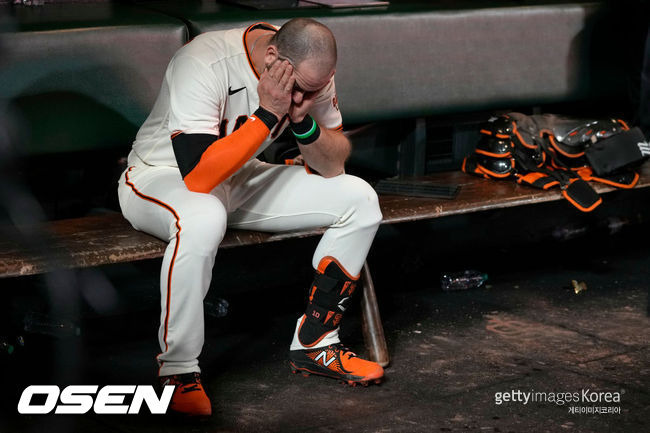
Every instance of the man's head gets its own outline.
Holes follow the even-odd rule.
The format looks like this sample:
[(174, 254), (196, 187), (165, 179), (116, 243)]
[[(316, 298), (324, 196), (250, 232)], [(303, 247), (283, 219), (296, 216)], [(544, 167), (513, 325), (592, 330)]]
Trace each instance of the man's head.
[(295, 18), (283, 25), (280, 29), (270, 40), (265, 55), (265, 64), (269, 66), (278, 60), (288, 60), (294, 68), (294, 76), (296, 81), (292, 97), (295, 103), (300, 103), (305, 93), (315, 92), (323, 88), (331, 79), (335, 71), (337, 56), (336, 41), (331, 31), (324, 25), (312, 19), (306, 18)]

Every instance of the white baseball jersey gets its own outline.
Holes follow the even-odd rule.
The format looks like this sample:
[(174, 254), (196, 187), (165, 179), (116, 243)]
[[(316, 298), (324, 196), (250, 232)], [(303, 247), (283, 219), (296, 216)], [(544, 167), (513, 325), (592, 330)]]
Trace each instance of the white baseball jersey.
[[(120, 179), (118, 189), (120, 206), (125, 217), (135, 228), (169, 242), (163, 258), (160, 283), (161, 299), (160, 327), (158, 335), (161, 351), (157, 357), (161, 376), (199, 372), (198, 358), (204, 342), (203, 301), (209, 289), (218, 248), (228, 227), (269, 232), (280, 232), (327, 227), (311, 259), (314, 270), (325, 257), (335, 257), (351, 275), (359, 274), (382, 217), (375, 191), (364, 180), (345, 174), (328, 178), (308, 173), (303, 167), (265, 163), (252, 158), (238, 171), (208, 193), (197, 193), (189, 190), (178, 168), (171, 137), (175, 133), (208, 134), (218, 138), (230, 134), (258, 108), (258, 76), (247, 53), (246, 34), (257, 28), (277, 30), (268, 24), (257, 24), (248, 28), (202, 34), (178, 51), (169, 64), (161, 90), (152, 112), (138, 132), (127, 168)], [(323, 128), (335, 129), (342, 124), (337, 105), (333, 79), (320, 93), (310, 113)], [(257, 152), (264, 150), (287, 126), (286, 118), (279, 122)], [(328, 334), (316, 347), (338, 343), (337, 331)], [(295, 332), (291, 349), (302, 348)]]
[[(160, 93), (150, 114), (138, 132), (132, 149), (142, 161), (149, 165), (178, 167), (172, 147), (171, 135), (179, 132), (190, 134), (210, 134), (222, 138), (237, 129), (260, 106), (257, 91), (259, 76), (249, 56), (245, 37), (251, 31), (260, 28), (277, 31), (276, 27), (263, 23), (258, 23), (246, 28), (209, 32), (200, 35), (177, 51), (167, 68)], [(342, 120), (336, 97), (334, 78), (320, 93), (310, 113), (320, 126), (329, 129), (341, 128)], [(277, 125), (253, 157), (254, 158), (279, 136), (289, 123), (286, 116)]]

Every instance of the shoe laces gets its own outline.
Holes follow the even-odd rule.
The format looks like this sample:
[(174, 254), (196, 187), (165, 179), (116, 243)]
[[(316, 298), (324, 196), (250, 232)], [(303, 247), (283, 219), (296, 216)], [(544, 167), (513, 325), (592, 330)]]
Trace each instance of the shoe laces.
[(182, 386), (190, 384), (200, 384), (201, 382), (200, 373), (196, 372), (189, 373), (181, 374), (169, 376), (166, 380), (163, 381), (163, 385), (178, 385)]
[(201, 380), (200, 373), (196, 372), (191, 372), (193, 373), (188, 373), (179, 375), (177, 376), (180, 382), (184, 385), (196, 383), (200, 384)]
[(338, 351), (343, 355), (347, 355), (348, 360), (354, 357), (357, 357), (356, 353), (353, 352), (348, 348), (341, 343), (336, 343), (338, 344), (331, 345), (332, 350)]

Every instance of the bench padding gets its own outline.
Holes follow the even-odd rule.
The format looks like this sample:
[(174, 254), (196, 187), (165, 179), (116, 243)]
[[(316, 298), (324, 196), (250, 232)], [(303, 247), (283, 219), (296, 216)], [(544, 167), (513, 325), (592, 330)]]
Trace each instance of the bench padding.
[(167, 12), (186, 19), (192, 32), (197, 33), (234, 27), (244, 27), (257, 20), (265, 20), (278, 26), (296, 15), (310, 15), (329, 26), (336, 35), (339, 48), (339, 60), (337, 70), (337, 89), (345, 123), (351, 123), (430, 115), (603, 98), (625, 94), (625, 76), (615, 65), (617, 46), (592, 46), (596, 32), (600, 41), (615, 40), (607, 35), (621, 34), (615, 23), (601, 20), (606, 8), (603, 4), (582, 2), (512, 6), (512, 2), (497, 2), (493, 7), (436, 9), (435, 1), (428, 6), (368, 11), (358, 10), (333, 12), (324, 9), (269, 12), (250, 11), (247, 15), (216, 6), (181, 10), (167, 4)]
[(25, 135), (21, 150), (25, 154), (49, 153), (121, 146), (127, 151), (139, 127), (146, 118), (159, 91), (165, 69), (171, 57), (187, 40), (187, 30), (182, 21), (159, 13), (125, 5), (107, 4), (48, 4), (40, 8), (18, 7), (2, 9), (13, 19), (15, 30), (2, 35), (2, 67), (0, 71), (0, 98), (10, 103)]

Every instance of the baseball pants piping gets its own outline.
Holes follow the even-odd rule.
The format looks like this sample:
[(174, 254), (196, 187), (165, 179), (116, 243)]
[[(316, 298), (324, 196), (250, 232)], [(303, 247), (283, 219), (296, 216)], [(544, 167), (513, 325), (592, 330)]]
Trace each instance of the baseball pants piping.
[(345, 174), (328, 179), (306, 172), (302, 166), (273, 165), (253, 160), (208, 194), (191, 192), (186, 187), (177, 168), (147, 166), (131, 154), (130, 166), (119, 179), (118, 193), (121, 209), (126, 219), (136, 228), (168, 242), (161, 268), (161, 313), (158, 337), (161, 349), (158, 359), (160, 376), (200, 371), (197, 360), (204, 342), (203, 300), (210, 286), (212, 271), (218, 247), (228, 227), (269, 232), (274, 232), (327, 227), (312, 257), (312, 265), (315, 269), (323, 257), (334, 256), (352, 276), (359, 274), (381, 219), (377, 196), (373, 189), (362, 179)]

